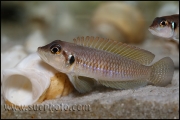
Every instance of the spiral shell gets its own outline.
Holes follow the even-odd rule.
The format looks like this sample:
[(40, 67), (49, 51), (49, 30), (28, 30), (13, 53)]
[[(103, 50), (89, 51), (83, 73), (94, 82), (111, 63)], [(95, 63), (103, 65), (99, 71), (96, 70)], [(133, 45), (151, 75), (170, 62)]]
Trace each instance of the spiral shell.
[(3, 76), (2, 83), (2, 93), (6, 103), (11, 103), (15, 105), (21, 106), (25, 106), (34, 104), (38, 102), (41, 102), (47, 99), (54, 99), (60, 97), (64, 95), (67, 95), (72, 92), (73, 88), (72, 84), (69, 81), (68, 77), (64, 74), (59, 72), (41, 60), (37, 53), (33, 53), (25, 58), (18, 64), (13, 68), (6, 69), (2, 71)]
[(93, 27), (97, 34), (98, 34), (104, 37), (119, 41), (123, 42), (132, 43), (139, 43), (143, 41), (145, 36), (145, 21), (141, 13), (135, 8), (134, 7), (122, 2), (105, 2), (96, 10), (92, 19), (92, 21)]

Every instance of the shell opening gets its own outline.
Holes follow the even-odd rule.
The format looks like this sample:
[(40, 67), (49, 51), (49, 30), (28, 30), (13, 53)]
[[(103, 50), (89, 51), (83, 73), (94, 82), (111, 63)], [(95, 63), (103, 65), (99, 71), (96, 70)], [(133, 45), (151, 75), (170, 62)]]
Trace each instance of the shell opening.
[(22, 75), (14, 74), (16, 75), (12, 75), (7, 78), (5, 82), (5, 88), (4, 88), (6, 92), (5, 97), (7, 100), (16, 105), (27, 105), (27, 103), (31, 103), (33, 98), (32, 85), (30, 80), (26, 77)]

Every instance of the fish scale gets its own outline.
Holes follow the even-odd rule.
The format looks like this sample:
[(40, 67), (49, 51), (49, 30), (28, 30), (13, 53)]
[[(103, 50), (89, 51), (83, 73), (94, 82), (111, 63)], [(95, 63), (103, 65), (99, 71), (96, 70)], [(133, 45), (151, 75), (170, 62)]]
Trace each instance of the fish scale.
[[(73, 51), (75, 52), (71, 54), (73, 54), (76, 56), (76, 60), (73, 71), (74, 70), (80, 71), (80, 72), (76, 74), (81, 74), (79, 75), (84, 76), (85, 75), (89, 77), (92, 76), (95, 78), (109, 80), (115, 81), (120, 80), (118, 79), (124, 80), (128, 79), (131, 80), (135, 78), (145, 78), (150, 75), (149, 72), (150, 68), (147, 67), (149, 66), (143, 66), (138, 63), (127, 58), (126, 58), (116, 55), (102, 51), (97, 51), (99, 50), (89, 48), (85, 50), (80, 50), (80, 48), (79, 47), (78, 51)], [(92, 52), (87, 52), (90, 51)]]

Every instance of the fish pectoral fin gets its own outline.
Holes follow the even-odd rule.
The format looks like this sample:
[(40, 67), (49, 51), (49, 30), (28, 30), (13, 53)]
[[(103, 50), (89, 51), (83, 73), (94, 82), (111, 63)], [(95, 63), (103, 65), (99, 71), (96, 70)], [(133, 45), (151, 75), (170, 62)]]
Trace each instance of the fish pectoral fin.
[(145, 84), (146, 86), (148, 82), (145, 80), (135, 80), (121, 81), (107, 81), (99, 80), (99, 83), (107, 87), (109, 87), (117, 89), (134, 89), (145, 86)]
[(95, 82), (93, 78), (91, 78), (80, 76), (74, 76), (68, 75), (69, 78), (71, 82), (77, 91), (81, 93), (85, 93), (88, 92), (92, 90), (95, 84)]

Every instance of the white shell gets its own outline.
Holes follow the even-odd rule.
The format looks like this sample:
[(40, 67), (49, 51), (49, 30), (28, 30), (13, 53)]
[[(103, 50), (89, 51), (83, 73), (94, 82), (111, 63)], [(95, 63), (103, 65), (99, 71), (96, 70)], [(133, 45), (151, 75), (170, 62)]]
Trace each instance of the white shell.
[(6, 69), (1, 72), (3, 72), (2, 87), (1, 87), (4, 99), (14, 104), (19, 106), (22, 105), (30, 105), (36, 103), (37, 101), (44, 92), (46, 91), (50, 84), (50, 78), (54, 76), (54, 74), (58, 72), (53, 68), (47, 64), (43, 62), (37, 54), (38, 53), (34, 53), (28, 56), (24, 59), (16, 66), (15, 67), (10, 69)]
[(2, 79), (2, 70), (5, 69), (12, 68), (18, 64), (21, 60), (27, 56), (27, 53), (24, 52), (24, 48), (22, 46), (18, 45), (13, 47), (12, 48), (5, 52), (1, 53), (1, 81)]

